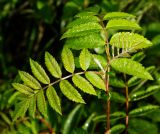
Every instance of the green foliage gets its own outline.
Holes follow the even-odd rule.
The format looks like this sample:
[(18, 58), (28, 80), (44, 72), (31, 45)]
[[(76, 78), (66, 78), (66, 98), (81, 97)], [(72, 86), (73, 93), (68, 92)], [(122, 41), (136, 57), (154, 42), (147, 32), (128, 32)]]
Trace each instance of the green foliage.
[(110, 129), (111, 134), (119, 134), (124, 131), (125, 127), (125, 125), (121, 124), (117, 124), (119, 125), (116, 125)]

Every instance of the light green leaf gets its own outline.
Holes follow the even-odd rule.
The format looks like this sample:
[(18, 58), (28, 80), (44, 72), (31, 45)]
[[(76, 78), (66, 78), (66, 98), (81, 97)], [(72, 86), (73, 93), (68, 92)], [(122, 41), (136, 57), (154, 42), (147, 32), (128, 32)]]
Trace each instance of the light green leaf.
[(156, 85), (148, 87), (145, 91), (138, 91), (131, 95), (130, 98), (131, 101), (136, 101), (147, 97), (151, 95), (160, 90), (160, 86), (159, 85)]
[(67, 28), (71, 28), (75, 26), (77, 26), (81, 24), (84, 24), (90, 22), (99, 22), (100, 20), (98, 17), (94, 16), (85, 16), (80, 18), (79, 18), (75, 20), (68, 24)]
[(132, 116), (139, 116), (149, 113), (147, 112), (151, 112), (160, 108), (160, 106), (154, 105), (149, 105), (145, 106), (141, 106), (140, 108), (137, 108), (129, 112), (129, 115)]
[(105, 90), (105, 86), (104, 81), (100, 78), (101, 77), (96, 74), (97, 73), (91, 72), (86, 72), (85, 75), (88, 80), (96, 87), (100, 89), (101, 89)]
[(98, 14), (95, 12), (88, 12), (84, 11), (79, 13), (74, 17), (77, 17), (82, 18), (88, 16), (93, 16)]
[(140, 35), (136, 33), (124, 32), (120, 32), (115, 34), (111, 37), (110, 44), (113, 45), (115, 47), (126, 49), (136, 50), (139, 49), (145, 48), (153, 45), (152, 44), (152, 43), (141, 35)]
[(42, 67), (41, 65), (40, 65), (35, 61), (31, 59), (30, 60), (30, 64), (32, 72), (37, 79), (44, 84), (49, 84), (50, 82), (50, 80), (45, 71)]
[(78, 37), (76, 37), (67, 39), (66, 43), (64, 44), (69, 48), (71, 48), (77, 50), (85, 48), (94, 48), (101, 47), (105, 45), (105, 42), (102, 38), (99, 33), (92, 33), (86, 36)]
[(45, 63), (47, 68), (52, 75), (53, 76), (57, 78), (61, 78), (62, 74), (61, 70), (59, 66), (59, 65), (55, 59), (50, 53), (46, 52), (45, 53)]
[(68, 72), (73, 73), (75, 69), (74, 57), (72, 52), (69, 48), (65, 47), (64, 47), (62, 51), (61, 58), (62, 56), (62, 60), (64, 67)]
[(29, 115), (33, 118), (35, 118), (36, 106), (36, 95), (34, 95), (30, 97), (29, 108)]
[(83, 70), (87, 70), (90, 64), (91, 59), (91, 55), (89, 51), (87, 49), (83, 49), (80, 54), (79, 59), (80, 65)]
[(37, 93), (37, 105), (38, 109), (43, 116), (47, 117), (47, 108), (45, 99), (44, 92), (45, 91), (41, 90)]
[(73, 83), (80, 89), (84, 92), (92, 95), (96, 95), (96, 93), (93, 87), (86, 79), (79, 75), (74, 75), (72, 78)]
[(110, 129), (110, 133), (113, 134), (118, 134), (122, 133), (125, 129), (125, 125), (121, 124), (119, 124), (114, 126)]
[(112, 67), (118, 71), (131, 75), (137, 76), (137, 77), (145, 79), (153, 80), (152, 76), (148, 73), (144, 67), (139, 63), (130, 59), (124, 58), (119, 58), (117, 59), (113, 59), (110, 64), (111, 64)]
[(135, 18), (135, 16), (134, 15), (123, 12), (109, 12), (111, 13), (107, 13), (104, 17), (104, 20), (116, 19), (120, 19), (120, 18), (122, 19), (125, 18), (123, 19), (128, 18)]
[(63, 94), (69, 99), (73, 101), (81, 103), (85, 103), (81, 96), (75, 88), (66, 80), (62, 80), (60, 83), (60, 88)]
[(65, 32), (61, 38), (62, 39), (66, 38), (75, 37), (87, 35), (91, 34), (91, 33), (100, 31), (102, 28), (100, 24), (93, 22), (90, 22), (83, 24), (76, 26), (75, 26), (71, 28), (66, 32)]
[(28, 86), (34, 89), (41, 89), (41, 86), (39, 82), (32, 76), (28, 73), (23, 71), (19, 71), (19, 74), (23, 82)]
[(109, 29), (124, 30), (141, 30), (141, 27), (135, 22), (123, 19), (112, 19), (114, 20), (110, 20), (107, 24), (106, 28)]
[(28, 95), (32, 95), (34, 93), (32, 89), (22, 84), (16, 83), (12, 83), (12, 85), (15, 89), (24, 94)]
[(53, 109), (61, 115), (62, 115), (61, 108), (60, 100), (55, 90), (51, 85), (50, 88), (49, 86), (46, 92), (47, 97), (50, 105)]
[(23, 99), (22, 101), (17, 104), (13, 115), (13, 121), (14, 121), (19, 117), (24, 117), (25, 114), (29, 106), (29, 104), (30, 100), (28, 99)]

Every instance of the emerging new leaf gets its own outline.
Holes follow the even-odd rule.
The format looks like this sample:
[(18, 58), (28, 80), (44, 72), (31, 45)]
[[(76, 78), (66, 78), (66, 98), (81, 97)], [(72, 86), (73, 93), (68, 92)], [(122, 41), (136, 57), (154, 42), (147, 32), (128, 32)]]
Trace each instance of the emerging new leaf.
[(34, 93), (32, 89), (22, 84), (16, 83), (12, 83), (12, 86), (17, 90), (23, 94), (30, 95), (32, 95)]
[(50, 82), (50, 80), (45, 71), (42, 67), (41, 65), (40, 65), (35, 61), (31, 59), (30, 60), (30, 64), (32, 72), (37, 79), (44, 84), (49, 84)]
[(61, 38), (61, 39), (65, 38), (76, 37), (81, 36), (88, 35), (94, 32), (99, 32), (102, 28), (100, 24), (93, 22), (90, 22), (83, 24), (76, 26), (75, 26), (71, 28), (66, 32), (65, 32)]
[(53, 56), (47, 52), (45, 54), (45, 63), (47, 68), (52, 75), (53, 76), (57, 78), (60, 78), (62, 75), (61, 69), (60, 69), (59, 65)]
[(137, 77), (145, 79), (153, 80), (152, 76), (148, 73), (144, 67), (139, 63), (130, 59), (124, 58), (120, 58), (116, 59), (113, 59), (110, 64), (112, 67), (118, 71), (131, 75), (137, 76)]
[(80, 65), (83, 70), (87, 70), (90, 64), (91, 59), (91, 55), (89, 51), (87, 49), (83, 49), (80, 54), (79, 59)]
[(37, 105), (38, 109), (43, 116), (47, 117), (47, 108), (45, 99), (44, 92), (43, 90), (40, 90), (37, 95)]
[(110, 44), (114, 46), (114, 47), (126, 49), (135, 50), (145, 48), (151, 46), (152, 44), (151, 42), (142, 36), (136, 33), (124, 32), (119, 32), (121, 33), (117, 33), (113, 35), (110, 41)]
[(104, 20), (116, 19), (120, 19), (131, 18), (135, 18), (135, 16), (134, 15), (123, 12), (109, 12), (111, 13), (108, 13), (104, 16)]
[(79, 75), (74, 75), (72, 78), (73, 83), (80, 89), (84, 92), (88, 93), (89, 94), (96, 95), (96, 93), (93, 87), (86, 79)]
[(49, 86), (46, 92), (47, 97), (50, 105), (53, 109), (61, 115), (62, 114), (61, 111), (61, 107), (60, 100), (55, 90), (51, 85), (50, 88)]
[(96, 87), (100, 89), (106, 90), (105, 89), (104, 81), (98, 76), (98, 75), (93, 72), (86, 72), (85, 75), (88, 80)]
[(132, 29), (137, 30), (141, 30), (141, 27), (135, 22), (123, 19), (112, 19), (114, 20), (110, 20), (107, 24), (106, 28), (109, 29), (124, 30), (134, 30)]
[(101, 47), (105, 45), (105, 42), (102, 38), (99, 33), (92, 33), (86, 36), (78, 37), (76, 37), (67, 39), (66, 43), (64, 44), (69, 48), (71, 48), (77, 50), (85, 48), (94, 48)]
[(39, 82), (32, 76), (28, 73), (23, 71), (19, 71), (19, 74), (23, 82), (28, 86), (34, 89), (41, 89), (41, 86)]
[(64, 67), (68, 72), (73, 73), (75, 69), (74, 57), (72, 52), (69, 48), (65, 47), (64, 47), (62, 51), (61, 58), (62, 56), (62, 60)]
[(60, 83), (60, 88), (63, 94), (69, 99), (76, 102), (81, 103), (85, 103), (81, 96), (75, 88), (66, 80), (62, 80)]

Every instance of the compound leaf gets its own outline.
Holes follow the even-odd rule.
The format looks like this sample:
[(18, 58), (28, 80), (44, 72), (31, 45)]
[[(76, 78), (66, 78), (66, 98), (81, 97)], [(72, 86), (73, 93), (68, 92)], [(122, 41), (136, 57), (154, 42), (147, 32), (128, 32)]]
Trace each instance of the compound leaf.
[(77, 25), (79, 26), (75, 26), (71, 28), (66, 32), (65, 32), (61, 38), (61, 39), (66, 38), (75, 37), (87, 35), (91, 34), (91, 33), (100, 31), (102, 28), (100, 24), (93, 22), (88, 22), (88, 23)]
[(37, 79), (44, 84), (49, 84), (50, 82), (50, 80), (45, 71), (40, 64), (37, 64), (39, 63), (31, 59), (30, 60), (30, 64), (32, 72)]
[(20, 77), (25, 84), (26, 85), (34, 89), (41, 89), (41, 86), (39, 82), (32, 76), (28, 73), (23, 71), (19, 71), (19, 73)]
[(137, 76), (137, 77), (145, 79), (153, 80), (152, 76), (148, 73), (146, 69), (139, 63), (130, 59), (124, 58), (120, 58), (116, 59), (113, 59), (111, 62), (111, 66), (118, 71), (131, 75)]
[(104, 20), (116, 19), (120, 19), (131, 18), (135, 18), (135, 16), (134, 15), (123, 12), (109, 12), (111, 13), (108, 13), (104, 16)]
[(110, 44), (112, 45), (119, 48), (128, 49), (135, 50), (144, 48), (148, 47), (152, 45), (152, 43), (141, 35), (140, 35), (136, 33), (124, 32), (120, 32), (115, 34), (111, 37)]
[(86, 36), (80, 37), (76, 37), (67, 39), (67, 40), (65, 44), (68, 48), (71, 48), (77, 50), (85, 48), (95, 48), (100, 47), (105, 45), (105, 42), (102, 38), (99, 33), (92, 33)]
[(59, 65), (55, 59), (50, 53), (46, 52), (45, 53), (45, 63), (47, 68), (52, 75), (53, 76), (57, 78), (60, 78), (62, 75), (61, 69), (60, 69)]
[(91, 55), (89, 51), (87, 49), (83, 49), (80, 54), (79, 59), (80, 65), (83, 70), (87, 70), (90, 64), (91, 59)]
[(96, 95), (96, 93), (93, 87), (86, 79), (79, 75), (74, 75), (72, 78), (73, 83), (80, 89), (84, 92), (89, 94)]
[(114, 20), (110, 20), (107, 24), (106, 28), (109, 29), (124, 30), (134, 30), (132, 29), (137, 30), (141, 30), (141, 27), (135, 22), (123, 19), (112, 19)]
[(64, 67), (68, 72), (73, 73), (75, 69), (74, 57), (72, 52), (69, 48), (65, 47), (64, 47), (62, 51), (61, 58), (62, 56), (62, 60)]
[(101, 76), (99, 76), (93, 72), (86, 72), (85, 75), (88, 80), (96, 87), (100, 89), (105, 90), (105, 88), (104, 81), (99, 77)]
[(55, 90), (51, 85), (50, 88), (49, 86), (46, 92), (47, 97), (50, 105), (53, 109), (61, 115), (62, 114), (61, 109), (60, 99), (59, 98)]
[(81, 96), (75, 88), (66, 80), (62, 80), (60, 83), (60, 88), (63, 94), (69, 99), (76, 102), (81, 103), (85, 103)]
[(16, 83), (12, 83), (12, 86), (17, 90), (23, 94), (30, 95), (32, 95), (34, 93), (32, 89), (22, 84)]
[(37, 105), (38, 109), (43, 116), (47, 117), (47, 108), (45, 99), (44, 92), (45, 91), (41, 90), (37, 93)]

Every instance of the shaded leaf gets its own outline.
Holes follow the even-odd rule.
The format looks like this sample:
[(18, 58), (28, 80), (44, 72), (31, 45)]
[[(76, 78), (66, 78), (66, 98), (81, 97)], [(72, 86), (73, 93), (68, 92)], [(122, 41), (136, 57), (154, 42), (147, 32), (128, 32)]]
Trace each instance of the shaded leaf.
[(119, 124), (114, 126), (110, 129), (110, 133), (113, 134), (119, 134), (125, 130), (125, 125), (121, 124)]
[(100, 24), (93, 22), (90, 22), (83, 24), (76, 26), (75, 26), (71, 28), (67, 31), (65, 32), (61, 38), (61, 39), (65, 38), (74, 37), (82, 36), (91, 34), (91, 33), (100, 31), (102, 28)]
[(35, 118), (36, 106), (36, 95), (34, 95), (30, 97), (29, 108), (29, 115), (33, 118)]
[(88, 80), (96, 87), (100, 89), (106, 90), (105, 89), (104, 81), (100, 78), (101, 77), (96, 74), (97, 73), (91, 72), (86, 72), (85, 75)]
[(39, 82), (32, 76), (28, 73), (23, 71), (19, 71), (19, 74), (23, 82), (28, 86), (34, 89), (41, 89), (41, 86)]
[(99, 33), (90, 33), (89, 35), (80, 37), (75, 37), (67, 39), (66, 43), (64, 44), (69, 48), (71, 48), (77, 50), (85, 48), (95, 48), (100, 47), (105, 45), (105, 42), (102, 38)]
[(62, 56), (62, 60), (64, 67), (68, 72), (73, 73), (75, 69), (74, 57), (72, 52), (69, 48), (65, 47), (64, 47), (62, 51), (61, 58)]
[(107, 13), (104, 17), (104, 20), (116, 19), (121, 18), (125, 18), (123, 19), (128, 18), (135, 18), (135, 16), (134, 15), (123, 12), (109, 12), (111, 13)]
[(135, 22), (123, 19), (112, 19), (114, 20), (110, 20), (107, 24), (106, 28), (109, 29), (124, 30), (141, 30), (141, 27)]
[(45, 71), (42, 67), (41, 65), (40, 65), (35, 61), (31, 59), (30, 60), (30, 64), (32, 72), (37, 79), (44, 84), (49, 84), (50, 82), (50, 80)]
[(131, 102), (132, 101), (136, 101), (147, 97), (151, 95), (160, 90), (160, 86), (159, 85), (156, 85), (148, 87), (145, 91), (140, 91), (136, 92), (132, 95), (130, 97)]
[(55, 59), (50, 53), (46, 52), (45, 53), (45, 63), (47, 68), (52, 75), (53, 76), (57, 78), (60, 78), (62, 75), (61, 69), (60, 69), (59, 65)]
[(129, 115), (132, 116), (140, 116), (148, 113), (158, 109), (160, 108), (160, 106), (152, 105), (148, 105), (146, 106), (142, 106), (139, 108), (137, 108), (129, 112)]
[(141, 35), (140, 35), (136, 33), (124, 32), (120, 32), (115, 34), (111, 37), (110, 44), (112, 45), (119, 48), (134, 50), (139, 49), (145, 48), (153, 45), (152, 44), (152, 43)]
[(116, 77), (110, 77), (109, 81), (109, 85), (114, 86), (112, 87), (124, 88), (125, 86), (125, 84), (123, 80)]
[(37, 93), (37, 105), (38, 109), (43, 116), (47, 117), (47, 108), (45, 99), (44, 92), (45, 91), (41, 90)]
[(124, 58), (117, 58), (119, 59), (115, 59), (111, 61), (111, 66), (118, 71), (131, 75), (134, 75), (140, 78), (146, 79), (153, 80), (152, 76), (148, 73), (144, 67), (139, 63), (130, 59)]
[(89, 51), (87, 49), (83, 49), (80, 54), (79, 59), (80, 65), (83, 70), (87, 70), (90, 64), (91, 59), (91, 55)]
[(119, 103), (125, 103), (126, 99), (125, 99), (124, 95), (121, 94), (117, 92), (113, 92), (112, 90), (111, 95), (111, 100), (116, 102)]
[(74, 75), (72, 78), (73, 83), (80, 89), (84, 92), (89, 94), (96, 95), (96, 93), (93, 87), (86, 79), (79, 75)]
[(49, 86), (46, 92), (47, 97), (50, 105), (53, 109), (61, 115), (62, 114), (61, 109), (60, 99), (59, 98), (55, 90), (51, 85), (50, 88)]
[(32, 89), (22, 84), (16, 83), (12, 83), (12, 85), (15, 89), (24, 94), (28, 95), (32, 95), (34, 93)]
[(62, 80), (60, 83), (60, 88), (63, 94), (69, 99), (73, 101), (81, 103), (85, 103), (81, 96), (75, 88), (66, 80)]

